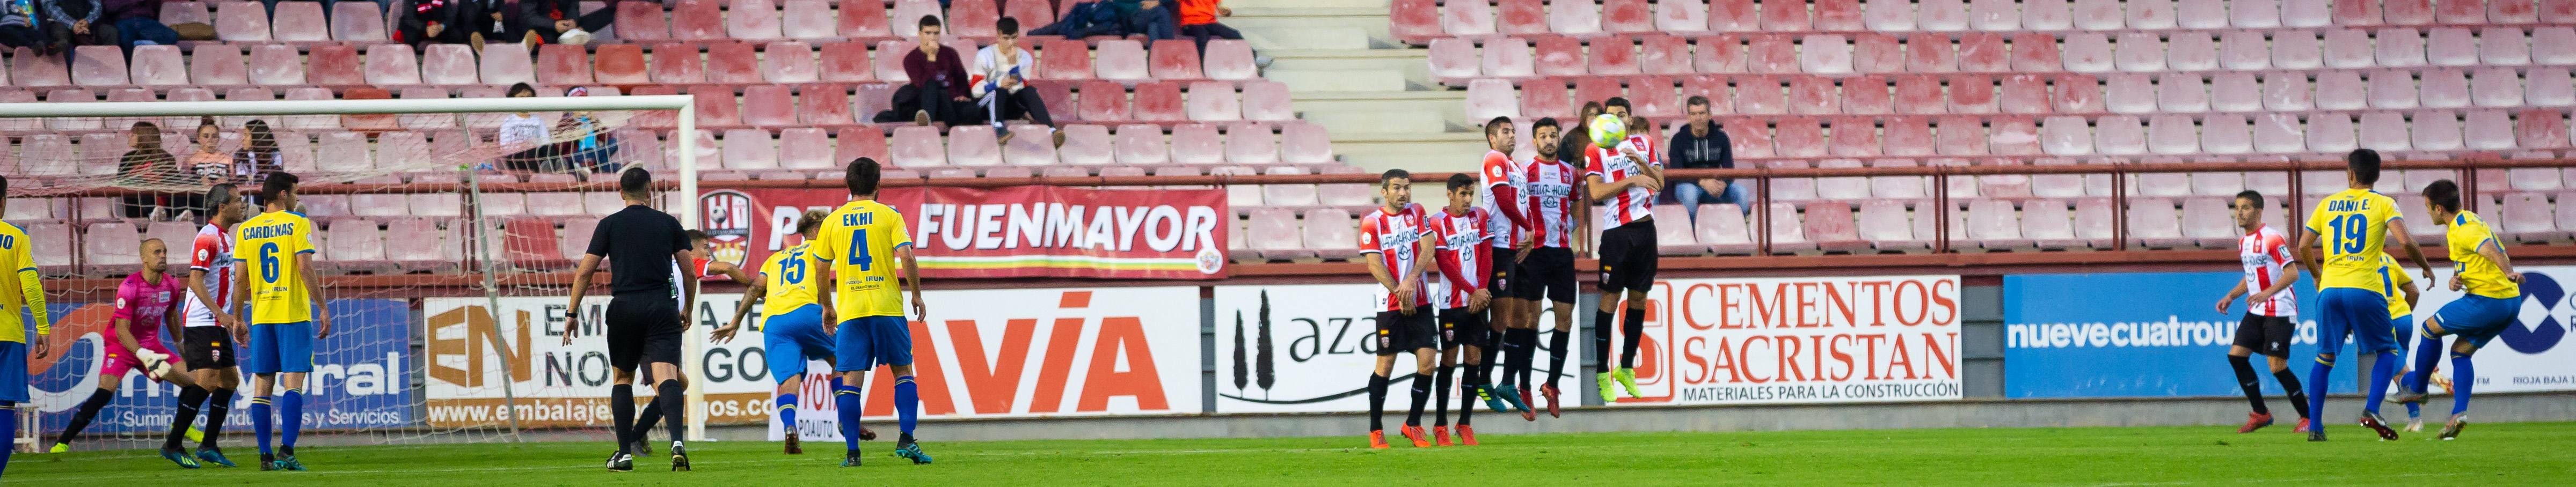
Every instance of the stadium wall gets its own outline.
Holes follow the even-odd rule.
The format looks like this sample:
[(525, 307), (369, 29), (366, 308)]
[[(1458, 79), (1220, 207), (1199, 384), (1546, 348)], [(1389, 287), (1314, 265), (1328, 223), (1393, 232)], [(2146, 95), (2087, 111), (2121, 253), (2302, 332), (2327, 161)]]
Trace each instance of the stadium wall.
[[(2229, 423), (2244, 407), (2212, 369), (2225, 347), (2207, 303), (2223, 292), (2229, 273), (1719, 277), (1684, 271), (1659, 283), (1640, 375), (1649, 396), (1602, 406), (1581, 372), (1592, 356), (1569, 359), (1570, 396), (1585, 399), (1563, 419), (1528, 423), (1487, 415), (1490, 432), (2192, 425)], [(1297, 285), (1121, 282), (1056, 288), (941, 289), (930, 292), (934, 323), (919, 323), (926, 414), (944, 438), (969, 439), (1336, 435), (1349, 433), (1365, 403), (1351, 398), (1364, 375), (1373, 286), (1352, 278)], [(503, 303), (505, 320), (492, 320), (481, 299), (429, 298), (337, 301), (346, 343), (327, 346), (321, 370), (307, 390), (348, 392), (314, 413), (361, 423), (314, 421), (320, 430), (452, 426), (456, 404), (491, 401), (476, 394), (505, 379), (522, 384), (521, 401), (557, 401), (565, 416), (537, 418), (535, 438), (577, 439), (604, 420), (579, 411), (605, 409), (599, 373), (584, 373), (583, 350), (551, 350), (564, 310), (550, 297)], [(2523, 386), (2481, 389), (2481, 421), (2576, 421), (2576, 393), (2550, 357), (2576, 349), (2552, 345), (2532, 350), (2497, 347), (2480, 358), (2487, 377), (2535, 376)], [(699, 362), (718, 439), (747, 439), (775, 435), (757, 335), (709, 347)], [(36, 365), (39, 406), (81, 392), (95, 368), (80, 351), (98, 303), (69, 303), (56, 306), (72, 336), (50, 362)], [(162, 401), (175, 391), (131, 381), (92, 431), (146, 434), (160, 424), (131, 406)], [(2167, 338), (2117, 346), (2072, 347), (2079, 342), (2111, 342), (2077, 325), (2046, 332), (2051, 323), (2150, 323), (2167, 322)], [(2529, 330), (2564, 332), (2569, 303), (2555, 286), (2534, 286)], [(2079, 301), (2084, 314), (2052, 317), (2028, 311), (2033, 302), (2068, 302), (2050, 292), (2098, 287), (2103, 296)], [(736, 295), (714, 294), (695, 311), (697, 334), (719, 325), (741, 303)], [(524, 349), (510, 353), (534, 370), (512, 371), (475, 334), (498, 333)], [(2109, 383), (2098, 377), (2124, 377), (2162, 386), (2050, 392), (2053, 385)], [(2538, 283), (2576, 279), (2576, 268), (2533, 266)], [(868, 421), (891, 420), (883, 391), (871, 390)], [(2533, 365), (2488, 366), (2487, 359), (2524, 360), (2544, 368), (2525, 375)], [(806, 418), (832, 417), (826, 404), (808, 402)], [(1589, 308), (1576, 310), (1578, 334), (1589, 328)], [(833, 426), (808, 419), (809, 440)], [(324, 434), (336, 441), (365, 441), (365, 434)], [(2338, 411), (2355, 407), (2347, 394), (2335, 398)], [(1784, 354), (1791, 342), (1824, 345)], [(2448, 299), (2429, 295), (2419, 314)]]

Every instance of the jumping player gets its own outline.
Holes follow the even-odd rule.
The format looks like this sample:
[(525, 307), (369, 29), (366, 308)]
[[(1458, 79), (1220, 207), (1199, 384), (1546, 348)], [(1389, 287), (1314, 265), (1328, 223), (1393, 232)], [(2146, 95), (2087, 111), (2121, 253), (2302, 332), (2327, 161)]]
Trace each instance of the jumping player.
[[(165, 327), (175, 335), (177, 316), (171, 312), (184, 288), (179, 279), (167, 274), (167, 247), (160, 239), (145, 239), (137, 248), (144, 270), (129, 275), (118, 287), (114, 312), (105, 354), (99, 365), (98, 385), (92, 396), (80, 405), (68, 424), (57, 437), (50, 451), (56, 453), (69, 452), (70, 445), (112, 399), (128, 373), (138, 371), (156, 382), (168, 382), (182, 386), (182, 397), (205, 394), (189, 377), (168, 364), (175, 356), (161, 340)], [(185, 468), (199, 468), (196, 460), (173, 446), (165, 446), (160, 455)], [(172, 439), (182, 435), (188, 424), (174, 423)], [(164, 373), (155, 376), (156, 369)]]
[[(1602, 369), (1596, 376), (1599, 394), (1605, 404), (1615, 402), (1614, 381), (1628, 397), (1644, 397), (1635, 382), (1633, 370), (1643, 329), (1647, 297), (1655, 279), (1659, 251), (1651, 212), (1653, 201), (1663, 184), (1662, 157), (1646, 134), (1653, 131), (1632, 114), (1628, 100), (1616, 96), (1605, 102), (1605, 114), (1621, 117), (1629, 132), (1614, 148), (1586, 147), (1586, 198), (1607, 206), (1608, 229), (1602, 231), (1599, 260), (1601, 297), (1596, 308), (1593, 349)], [(1627, 312), (1619, 328), (1623, 345), (1615, 369), (1612, 365), (1609, 336), (1623, 290)]]
[[(1551, 340), (1552, 359), (1549, 378), (1541, 391), (1551, 417), (1560, 416), (1558, 378), (1562, 376), (1562, 363), (1570, 350), (1565, 343), (1573, 332), (1574, 301), (1578, 292), (1575, 258), (1589, 243), (1575, 236), (1583, 233), (1588, 217), (1579, 199), (1580, 168), (1556, 157), (1557, 152), (1539, 150), (1522, 169), (1526, 199), (1524, 211), (1532, 223), (1526, 246), (1516, 250), (1512, 259), (1518, 266), (1510, 291), (1522, 304), (1512, 329), (1506, 330), (1506, 346), (1512, 354), (1510, 372), (1517, 374), (1524, 420), (1535, 421), (1536, 413), (1527, 408), (1537, 346), (1538, 301), (1544, 299), (1552, 305), (1555, 335)], [(1543, 148), (1576, 142), (1562, 141), (1557, 120), (1544, 118), (1533, 123), (1534, 142)]]
[[(2309, 255), (2299, 260), (2317, 263), (2322, 320), (2317, 360), (2309, 375), (2308, 408), (2313, 417), (2324, 418), (2323, 404), (2328, 375), (2347, 335), (2351, 337), (2365, 365), (2362, 384), (2385, 384), (2394, 373), (2396, 344), (2388, 319), (2384, 284), (2378, 273), (2388, 239), (2394, 239), (2430, 280), (2433, 271), (2405, 227), (2401, 214), (2392, 199), (2371, 190), (2379, 177), (2380, 156), (2371, 149), (2358, 149), (2346, 155), (2348, 188), (2323, 198), (2309, 217), (2298, 248)], [(2363, 387), (2368, 400), (2358, 423), (2375, 431), (2384, 441), (2398, 438), (2376, 413), (2387, 388)], [(2322, 420), (2312, 422), (2308, 431), (2310, 441), (2326, 441)]]
[(1413, 380), (1410, 416), (1401, 432), (1417, 447), (1432, 446), (1420, 428), (1420, 419), (1434, 376), (1435, 351), (1439, 345), (1434, 314), (1425, 285), (1426, 270), (1417, 260), (1434, 252), (1434, 235), (1425, 227), (1426, 211), (1409, 201), (1410, 174), (1401, 169), (1390, 169), (1381, 175), (1382, 208), (1360, 218), (1357, 244), (1371, 276), (1390, 293), (1376, 317), (1376, 362), (1369, 381), (1370, 405), (1370, 445), (1375, 449), (1389, 448), (1382, 431), (1383, 405), (1395, 356), (1407, 352), (1415, 353), (1417, 374)]
[(842, 467), (860, 467), (860, 452), (863, 381), (875, 364), (887, 365), (895, 376), (894, 403), (901, 431), (895, 454), (916, 464), (932, 463), (932, 458), (922, 451), (913, 433), (917, 423), (919, 396), (913, 373), (912, 339), (902, 307), (901, 290), (910, 289), (913, 318), (926, 320), (926, 305), (921, 293), (920, 275), (906, 223), (899, 211), (875, 200), (881, 173), (877, 161), (862, 156), (850, 162), (843, 177), (852, 200), (833, 211), (825, 220), (806, 254), (824, 263), (822, 278), (834, 285), (819, 287), (819, 300), (832, 303), (840, 322), (835, 336), (834, 369), (841, 376), (834, 395), (847, 450)]
[[(261, 470), (306, 470), (295, 457), (294, 446), (302, 425), (305, 376), (312, 371), (312, 343), (329, 335), (332, 323), (327, 301), (323, 299), (312, 267), (314, 226), (310, 220), (296, 211), (298, 176), (284, 172), (272, 172), (263, 182), (260, 197), (265, 212), (235, 227), (233, 248), (252, 249), (249, 255), (234, 255), (244, 266), (234, 290), (235, 302), (247, 304), (252, 317), (243, 340), (249, 344), (250, 361), (242, 368), (254, 375), (253, 426), (262, 455)], [(279, 421), (281, 448), (271, 452), (272, 409)], [(287, 388), (272, 401), (270, 394), (282, 382)]]
[(2304, 390), (2295, 374), (2288, 369), (2289, 344), (2296, 333), (2296, 300), (2290, 286), (2297, 281), (2299, 263), (2291, 253), (2286, 234), (2263, 223), (2264, 199), (2259, 192), (2248, 190), (2236, 195), (2229, 205), (2236, 223), (2245, 233), (2238, 241), (2244, 276), (2216, 305), (2216, 310), (2223, 315), (2239, 297), (2244, 297), (2248, 307), (2234, 334), (2234, 341), (2228, 353), (2228, 360), (2253, 411), (2238, 433), (2251, 432), (2271, 424), (2273, 420), (2261, 393), (2261, 385), (2249, 360), (2250, 355), (2258, 352), (2266, 356), (2271, 374), (2287, 392), (2288, 398), (2300, 416), (2298, 431), (2304, 431), (2310, 422)]
[(2472, 356), (2505, 329), (2515, 325), (2522, 298), (2522, 274), (2514, 271), (2511, 259), (2494, 233), (2476, 213), (2461, 210), (2459, 186), (2450, 180), (2438, 180), (2422, 190), (2429, 212), (2438, 224), (2446, 227), (2446, 245), (2456, 270), (2446, 286), (2453, 291), (2466, 291), (2461, 297), (2443, 306), (2435, 315), (2424, 322), (2413, 369), (2427, 372), (2413, 377), (2396, 400), (2408, 403), (2422, 403), (2436, 353), (2444, 335), (2459, 335), (2449, 353), (2452, 370), (2453, 413), (2438, 438), (2455, 440), (2467, 422), (2465, 416), (2475, 378)]
[[(30, 400), (28, 366), (32, 346), (32, 358), (41, 359), (50, 356), (46, 337), (50, 332), (50, 322), (41, 278), (31, 251), (33, 243), (23, 229), (12, 223), (0, 222), (0, 269), (8, 269), (15, 275), (15, 279), (0, 279), (0, 287), (7, 287), (17, 299), (0, 298), (0, 438), (17, 438), (19, 423), (18, 404)], [(0, 474), (5, 474), (7, 463), (15, 448), (0, 448)], [(5, 212), (8, 180), (0, 176), (0, 212)], [(25, 334), (31, 324), (36, 333), (32, 337)], [(11, 304), (23, 304), (24, 309), (9, 309)]]
[[(1482, 336), (1502, 336), (1517, 325), (1522, 308), (1529, 305), (1528, 301), (1514, 298), (1510, 293), (1510, 284), (1516, 281), (1517, 258), (1528, 245), (1535, 222), (1528, 213), (1521, 165), (1513, 161), (1510, 154), (1515, 145), (1515, 130), (1508, 117), (1496, 117), (1485, 126), (1489, 149), (1481, 163), (1475, 206), (1486, 209), (1490, 254), (1506, 259), (1487, 259), (1479, 263), (1490, 267), (1485, 289), (1492, 295), (1489, 329), (1477, 332)], [(1508, 383), (1491, 383), (1491, 370), (1509, 344), (1486, 343), (1468, 349), (1481, 351), (1481, 355), (1471, 355), (1467, 384), (1470, 390), (1498, 413), (1513, 409), (1529, 412), (1521, 390)], [(1553, 148), (1542, 142), (1534, 152), (1542, 154), (1552, 153)], [(1554, 120), (1544, 120), (1553, 129)], [(1533, 128), (1534, 135), (1542, 130)]]
[(760, 276), (744, 294), (746, 300), (728, 324), (711, 332), (711, 337), (717, 344), (731, 340), (754, 305), (762, 305), (764, 315), (758, 327), (763, 335), (771, 375), (778, 384), (776, 395), (777, 414), (785, 428), (785, 454), (801, 454), (800, 435), (795, 412), (808, 360), (834, 361), (831, 339), (822, 324), (831, 321), (830, 309), (818, 304), (816, 288), (821, 281), (809, 274), (819, 265), (807, 252), (828, 213), (810, 209), (797, 220), (797, 233), (803, 240), (797, 245), (772, 253), (761, 269)]
[[(236, 395), (240, 380), (233, 335), (246, 333), (234, 296), (237, 266), (229, 233), (233, 227), (244, 221), (248, 205), (231, 184), (216, 184), (204, 194), (205, 205), (212, 210), (207, 224), (200, 228), (192, 246), (181, 340), (181, 356), (203, 391), (182, 391), (173, 424), (191, 424), (199, 413), (201, 401), (206, 420), (195, 454), (196, 460), (226, 467), (236, 466), (216, 446)], [(166, 440), (164, 450), (179, 448), (177, 435)]]
[[(662, 419), (672, 432), (683, 431), (684, 376), (679, 365), (686, 322), (680, 311), (694, 303), (698, 289), (697, 279), (672, 279), (678, 266), (693, 263), (686, 236), (677, 219), (650, 206), (651, 173), (641, 168), (627, 168), (620, 176), (620, 193), (627, 207), (601, 219), (575, 274), (568, 310), (581, 310), (593, 274), (605, 258), (610, 266), (612, 298), (605, 312), (607, 348), (616, 379), (611, 389), (612, 425), (619, 449), (605, 462), (608, 470), (622, 472), (633, 470), (633, 444), (641, 442), (641, 429), (632, 426), (636, 419), (634, 393), (637, 366), (649, 363), (657, 392), (654, 400), (665, 412)], [(692, 469), (681, 440), (675, 437), (670, 452), (673, 472)], [(569, 313), (565, 321), (562, 342), (568, 346), (579, 331), (577, 313)], [(677, 300), (673, 295), (675, 283), (679, 290)]]
[(1435, 259), (1441, 278), (1441, 291), (1436, 294), (1441, 330), (1444, 341), (1434, 389), (1435, 419), (1432, 435), (1437, 445), (1450, 446), (1447, 412), (1454, 370), (1461, 360), (1467, 363), (1466, 394), (1462, 396), (1457, 431), (1460, 442), (1466, 445), (1478, 445), (1470, 422), (1475, 406), (1469, 403), (1485, 369), (1481, 366), (1490, 331), (1482, 316), (1493, 298), (1481, 271), (1495, 258), (1489, 231), (1490, 212), (1473, 204), (1480, 194), (1476, 178), (1455, 173), (1447, 181), (1448, 206), (1443, 211), (1432, 213), (1427, 223), (1435, 240)]

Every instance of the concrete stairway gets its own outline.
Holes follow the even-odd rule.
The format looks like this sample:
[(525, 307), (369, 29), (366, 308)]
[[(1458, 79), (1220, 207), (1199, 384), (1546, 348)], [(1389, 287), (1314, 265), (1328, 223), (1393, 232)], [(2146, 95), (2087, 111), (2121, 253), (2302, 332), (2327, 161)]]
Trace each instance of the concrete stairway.
[(1290, 86), (1294, 107), (1304, 119), (1326, 127), (1342, 160), (1373, 171), (1396, 168), (1420, 171), (1470, 171), (1485, 149), (1481, 138), (1463, 117), (1464, 90), (1450, 90), (1433, 83), (1427, 72), (1426, 51), (1395, 42), (1388, 30), (1388, 0), (1232, 0), (1225, 3), (1236, 14), (1221, 21), (1240, 30), (1259, 52), (1276, 58), (1262, 75)]

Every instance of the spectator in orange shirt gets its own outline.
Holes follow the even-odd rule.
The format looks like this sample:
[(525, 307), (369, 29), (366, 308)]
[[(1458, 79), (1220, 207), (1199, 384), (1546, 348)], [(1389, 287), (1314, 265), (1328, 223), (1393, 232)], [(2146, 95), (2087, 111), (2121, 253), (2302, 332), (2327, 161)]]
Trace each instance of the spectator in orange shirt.
[[(1238, 30), (1218, 22), (1216, 18), (1231, 16), (1231, 9), (1220, 6), (1221, 0), (1177, 0), (1178, 22), (1181, 36), (1193, 39), (1201, 55), (1204, 56), (1207, 43), (1212, 39), (1223, 39), (1240, 40), (1244, 38)], [(1270, 64), (1271, 58), (1255, 53), (1254, 60), (1257, 66), (1265, 67)]]

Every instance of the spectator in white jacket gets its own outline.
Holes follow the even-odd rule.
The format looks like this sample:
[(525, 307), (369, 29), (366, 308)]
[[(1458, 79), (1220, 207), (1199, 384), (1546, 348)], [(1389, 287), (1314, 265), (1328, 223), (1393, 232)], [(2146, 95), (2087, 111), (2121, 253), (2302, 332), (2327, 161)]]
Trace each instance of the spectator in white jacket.
[(983, 109), (1002, 142), (1007, 143), (1013, 135), (1007, 128), (1007, 121), (1025, 118), (1035, 124), (1048, 126), (1056, 145), (1063, 144), (1062, 134), (1055, 132), (1055, 126), (1039, 93), (1027, 85), (1026, 79), (1034, 75), (1036, 65), (1033, 53), (1017, 45), (1019, 26), (1015, 18), (1003, 17), (994, 24), (997, 35), (994, 43), (979, 50), (969, 69), (972, 94)]

